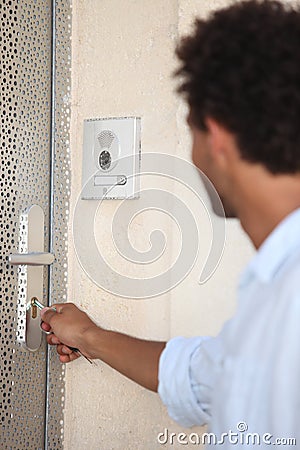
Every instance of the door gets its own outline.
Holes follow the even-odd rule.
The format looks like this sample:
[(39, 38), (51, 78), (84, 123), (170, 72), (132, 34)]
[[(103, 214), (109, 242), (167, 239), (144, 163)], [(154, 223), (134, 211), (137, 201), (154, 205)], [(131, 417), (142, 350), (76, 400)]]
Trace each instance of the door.
[[(67, 87), (69, 76), (65, 77), (65, 72), (69, 70), (69, 36), (70, 6), (68, 2), (45, 0), (1, 0), (0, 6), (1, 28), (0, 32), (1, 54), (1, 138), (0, 219), (0, 299), (1, 321), (0, 360), (0, 397), (1, 419), (0, 449), (27, 449), (62, 448), (63, 371), (53, 352), (49, 353), (43, 336), (39, 345), (24, 345), (21, 328), (26, 326), (21, 315), (24, 308), (24, 285), (20, 286), (22, 275), (26, 269), (26, 265), (12, 266), (9, 261), (9, 255), (20, 252), (20, 240), (24, 239), (24, 228), (20, 230), (20, 219), (25, 217), (32, 206), (39, 209), (44, 217), (42, 228), (43, 245), (42, 252), (52, 252), (55, 257), (54, 263), (37, 271), (37, 275), (42, 278), (41, 301), (45, 304), (66, 300), (66, 253), (67, 190), (68, 150), (62, 142), (68, 133), (66, 112), (69, 93)], [(33, 219), (28, 225), (32, 236), (39, 232), (35, 230), (36, 223)], [(60, 48), (55, 44), (60, 37)]]

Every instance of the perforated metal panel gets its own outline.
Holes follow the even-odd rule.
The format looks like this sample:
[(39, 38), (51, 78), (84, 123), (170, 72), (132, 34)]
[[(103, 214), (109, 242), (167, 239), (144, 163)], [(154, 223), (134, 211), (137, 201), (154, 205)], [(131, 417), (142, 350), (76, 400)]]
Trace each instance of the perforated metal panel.
[[(1, 319), (0, 354), (0, 402), (1, 418), (0, 449), (25, 449), (62, 448), (63, 409), (63, 370), (52, 350), (47, 354), (45, 339), (37, 352), (29, 352), (20, 347), (16, 339), (17, 327), (18, 269), (9, 265), (7, 256), (17, 250), (19, 237), (19, 217), (29, 205), (38, 204), (43, 208), (45, 215), (45, 251), (51, 248), (57, 258), (50, 274), (50, 302), (66, 301), (66, 233), (68, 186), (68, 109), (70, 54), (70, 3), (60, 1), (54, 6), (50, 0), (0, 0), (1, 88), (1, 142), (0, 215), (0, 297)], [(58, 52), (52, 53), (53, 40), (52, 31), (53, 19), (60, 39)], [(44, 303), (48, 303), (48, 272), (45, 268)], [(51, 107), (57, 91), (56, 110)], [(55, 236), (50, 234), (55, 230)]]
[[(51, 201), (51, 219), (50, 250), (55, 254), (56, 262), (50, 269), (49, 295), (51, 303), (63, 302), (67, 301), (67, 243), (70, 185), (70, 138), (69, 134), (71, 98), (71, 0), (58, 0), (53, 5), (54, 26), (55, 32), (53, 43), (53, 103), (53, 111), (52, 156)], [(55, 350), (53, 347), (48, 354), (48, 372), (46, 422), (46, 448), (50, 450), (58, 448), (62, 445), (63, 439), (64, 377), (64, 368), (59, 361)]]

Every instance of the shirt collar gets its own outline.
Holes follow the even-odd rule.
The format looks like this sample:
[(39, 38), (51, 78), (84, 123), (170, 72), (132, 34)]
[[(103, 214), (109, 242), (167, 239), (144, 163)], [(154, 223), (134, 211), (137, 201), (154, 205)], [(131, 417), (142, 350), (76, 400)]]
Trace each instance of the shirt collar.
[(273, 279), (280, 268), (289, 257), (297, 251), (297, 248), (300, 247), (300, 208), (294, 211), (284, 218), (265, 240), (254, 257), (250, 262), (242, 274), (240, 282), (241, 285), (248, 283), (253, 276), (259, 278), (262, 282), (267, 283)]

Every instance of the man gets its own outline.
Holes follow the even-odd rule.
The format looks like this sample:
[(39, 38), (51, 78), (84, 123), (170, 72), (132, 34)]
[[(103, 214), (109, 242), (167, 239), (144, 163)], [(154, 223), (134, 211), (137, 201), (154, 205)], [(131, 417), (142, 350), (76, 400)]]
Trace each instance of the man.
[[(252, 0), (235, 4), (228, 8), (217, 12), (206, 21), (197, 20), (193, 35), (183, 40), (177, 52), (182, 64), (178, 72), (181, 77), (180, 91), (185, 95), (190, 109), (188, 120), (193, 139), (193, 161), (211, 180), (222, 199), (227, 216), (238, 217), (258, 252), (244, 272), (239, 285), (239, 302), (237, 312), (216, 338), (176, 338), (167, 343), (144, 341), (98, 327), (81, 311), (72, 304), (57, 304), (56, 311), (49, 309), (42, 311), (43, 328), (54, 332), (47, 337), (49, 344), (56, 345), (62, 362), (69, 362), (78, 357), (66, 345), (78, 348), (87, 357), (100, 359), (147, 388), (158, 391), (172, 418), (185, 426), (207, 423), (225, 448), (242, 446), (245, 432), (254, 433), (261, 446), (279, 445), (279, 439), (300, 439), (300, 289), (300, 59), (299, 55), (300, 33), (300, 13), (277, 2)], [(237, 432), (239, 441), (234, 444), (226, 434), (231, 430)], [(244, 428), (238, 428), (242, 421)]]

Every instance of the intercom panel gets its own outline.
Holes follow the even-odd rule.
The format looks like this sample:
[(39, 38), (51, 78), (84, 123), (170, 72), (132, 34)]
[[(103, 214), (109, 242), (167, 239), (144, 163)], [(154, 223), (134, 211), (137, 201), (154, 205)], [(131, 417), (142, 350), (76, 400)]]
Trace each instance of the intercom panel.
[(90, 119), (84, 120), (83, 141), (82, 199), (114, 199), (137, 198), (139, 195), (139, 181), (141, 150), (141, 121), (139, 117), (122, 117), (120, 118), (110, 118)]

